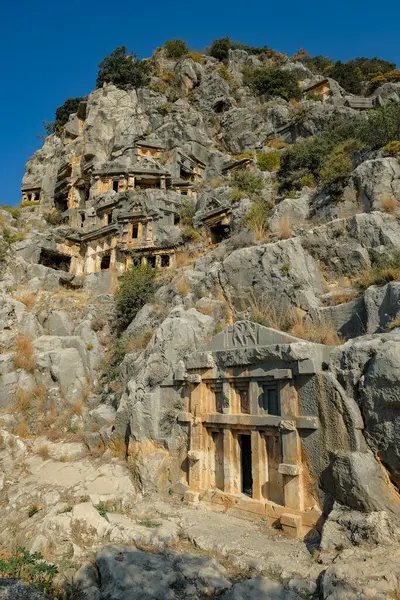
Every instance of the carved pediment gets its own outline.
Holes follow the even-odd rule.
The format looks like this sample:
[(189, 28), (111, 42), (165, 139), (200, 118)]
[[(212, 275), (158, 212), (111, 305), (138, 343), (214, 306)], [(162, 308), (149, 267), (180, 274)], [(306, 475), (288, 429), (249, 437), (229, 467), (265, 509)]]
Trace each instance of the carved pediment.
[(258, 346), (266, 346), (282, 344), (288, 344), (299, 340), (283, 332), (268, 328), (250, 321), (240, 321), (228, 326), (224, 331), (218, 334), (207, 344), (206, 349), (210, 351), (217, 351), (221, 350), (247, 348)]

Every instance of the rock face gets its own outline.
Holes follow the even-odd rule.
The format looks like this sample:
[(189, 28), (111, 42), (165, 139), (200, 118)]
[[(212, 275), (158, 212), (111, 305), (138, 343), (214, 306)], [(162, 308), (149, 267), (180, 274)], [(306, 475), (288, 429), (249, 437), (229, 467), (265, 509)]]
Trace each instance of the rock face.
[[(244, 50), (230, 50), (227, 62), (194, 53), (173, 61), (160, 48), (151, 59), (152, 76), (148, 87), (124, 91), (109, 83), (89, 94), (64, 126), (63, 135), (51, 134), (26, 165), (21, 210), (0, 210), (0, 544), (9, 549), (11, 539), (64, 564), (66, 559), (84, 565), (74, 578), (88, 600), (203, 598), (296, 600), (317, 595), (334, 600), (375, 596), (381, 600), (396, 597), (399, 581), (389, 562), (397, 559), (400, 521), (400, 448), (398, 423), (400, 340), (399, 227), (400, 161), (387, 150), (365, 148), (351, 154), (353, 169), (342, 195), (335, 199), (322, 187), (305, 187), (279, 198), (280, 173), (261, 170), (260, 152), (272, 153), (277, 165), (287, 144), (324, 132), (336, 118), (360, 117), (348, 104), (347, 93), (332, 79), (323, 80), (329, 90), (325, 99), (301, 99), (297, 104), (257, 94), (243, 83), (246, 69), (274, 65), (300, 80), (304, 89), (314, 82), (314, 75), (305, 65), (269, 51), (256, 56)], [(155, 291), (147, 304), (138, 300), (126, 331), (119, 330), (113, 293), (126, 270), (140, 262), (156, 268)], [(5, 598), (41, 597), (19, 583), (5, 581), (0, 588)], [(384, 84), (374, 95), (384, 104), (398, 101), (398, 84)], [(304, 173), (303, 182), (311, 186), (314, 178)], [(252, 517), (245, 527), (238, 516)]]

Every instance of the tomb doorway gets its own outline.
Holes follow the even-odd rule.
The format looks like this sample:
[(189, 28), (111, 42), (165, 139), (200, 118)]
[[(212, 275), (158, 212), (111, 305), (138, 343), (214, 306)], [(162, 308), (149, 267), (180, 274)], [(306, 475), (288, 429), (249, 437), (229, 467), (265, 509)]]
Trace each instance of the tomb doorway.
[(240, 459), (241, 485), (241, 492), (246, 495), (252, 497), (253, 486), (252, 469), (252, 461), (251, 438), (250, 434), (239, 435)]

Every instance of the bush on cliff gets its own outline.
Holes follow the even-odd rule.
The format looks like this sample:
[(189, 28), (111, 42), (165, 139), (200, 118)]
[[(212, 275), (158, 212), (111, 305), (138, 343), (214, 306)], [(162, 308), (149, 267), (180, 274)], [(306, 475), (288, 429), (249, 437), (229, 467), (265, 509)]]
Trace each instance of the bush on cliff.
[(155, 291), (155, 270), (148, 265), (134, 265), (123, 275), (118, 289), (115, 295), (116, 305), (116, 318), (118, 330), (123, 331), (128, 326), (141, 308), (148, 302), (149, 302)]
[(247, 69), (244, 72), (244, 76), (243, 80), (244, 84), (249, 86), (254, 89), (256, 93), (271, 96), (280, 96), (286, 100), (295, 99), (300, 99), (302, 93), (299, 87), (295, 74), (273, 67), (271, 68)]
[(184, 40), (180, 39), (172, 39), (166, 41), (164, 46), (165, 48), (167, 58), (180, 58), (186, 54), (187, 54), (189, 50), (187, 44)]
[(143, 60), (137, 60), (135, 54), (130, 54), (125, 46), (121, 46), (116, 48), (111, 54), (107, 56), (100, 62), (96, 86), (98, 88), (102, 87), (104, 83), (111, 83), (120, 89), (127, 90), (146, 86), (149, 81), (149, 76), (150, 68), (148, 62)]

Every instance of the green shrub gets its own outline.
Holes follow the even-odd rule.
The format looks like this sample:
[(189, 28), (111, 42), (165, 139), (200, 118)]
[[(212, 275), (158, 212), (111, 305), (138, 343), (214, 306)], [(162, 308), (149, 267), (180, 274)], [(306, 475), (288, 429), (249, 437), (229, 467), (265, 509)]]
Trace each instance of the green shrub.
[(207, 53), (211, 56), (221, 61), (226, 60), (229, 55), (229, 51), (231, 47), (231, 41), (229, 37), (225, 37), (214, 40), (208, 49)]
[(196, 201), (191, 198), (185, 198), (181, 204), (179, 213), (181, 225), (186, 226), (193, 226), (193, 218), (196, 212)]
[(65, 222), (65, 218), (61, 212), (57, 210), (48, 213), (44, 213), (43, 216), (44, 220), (49, 224), (56, 226), (60, 225)]
[(0, 207), (3, 211), (4, 210), (10, 214), (13, 218), (18, 219), (19, 219), (21, 215), (21, 211), (19, 207), (15, 207), (4, 204), (1, 204)]
[(98, 503), (100, 504), (95, 505), (95, 507), (97, 510), (100, 516), (101, 516), (108, 521), (108, 519), (107, 512), (108, 512), (106, 503), (102, 502)]
[(326, 191), (333, 196), (337, 196), (342, 193), (344, 188), (347, 184), (350, 176), (353, 169), (353, 165), (350, 156), (351, 152), (359, 148), (359, 143), (352, 141), (348, 141), (334, 148), (325, 161), (323, 166), (319, 174), (319, 179)]
[(190, 225), (186, 225), (183, 230), (182, 233), (182, 240), (185, 242), (190, 242), (195, 243), (199, 241), (200, 241), (201, 237), (199, 233), (194, 227)]
[(143, 60), (137, 60), (135, 54), (130, 54), (125, 46), (121, 46), (116, 48), (111, 54), (107, 56), (100, 62), (96, 86), (98, 88), (102, 87), (104, 83), (111, 83), (123, 90), (127, 90), (146, 86), (149, 81), (150, 67), (148, 62)]
[(28, 508), (28, 517), (30, 518), (36, 514), (40, 510), (38, 506), (37, 505), (33, 505)]
[(195, 51), (191, 51), (187, 53), (185, 57), (189, 59), (191, 59), (195, 62), (200, 63), (198, 64), (203, 64), (205, 63), (205, 59), (203, 55), (200, 53)]
[(259, 168), (263, 171), (277, 171), (280, 166), (280, 154), (276, 151), (269, 152), (264, 152), (257, 154), (257, 163)]
[(154, 522), (149, 520), (145, 520), (147, 521), (140, 521), (139, 520), (138, 525), (143, 526), (149, 528), (156, 528), (160, 527), (161, 523)]
[(334, 79), (347, 91), (354, 94), (361, 94), (363, 91), (363, 82), (369, 81), (378, 76), (396, 69), (396, 64), (380, 59), (376, 57), (371, 59), (363, 57), (359, 57), (345, 62), (337, 61), (334, 65), (329, 74)]
[(164, 46), (166, 51), (166, 56), (169, 58), (180, 58), (188, 52), (188, 48), (187, 44), (184, 40), (180, 39), (173, 39), (166, 41)]
[(219, 64), (218, 72), (221, 77), (228, 82), (232, 82), (234, 81), (234, 77), (233, 76), (226, 65), (225, 64), (221, 64), (220, 66)]
[(122, 277), (120, 281), (119, 287), (115, 295), (116, 307), (116, 319), (119, 330), (125, 329), (130, 323), (137, 313), (153, 296), (155, 289), (155, 270), (147, 265), (133, 265)]
[(396, 157), (400, 157), (400, 141), (394, 141), (390, 142), (384, 147), (384, 151), (390, 155)]
[(40, 203), (40, 201), (39, 200), (35, 201), (37, 200), (33, 201), (22, 201), (20, 207), (20, 208), (31, 207), (35, 207), (39, 205)]
[(241, 191), (248, 194), (252, 194), (260, 191), (263, 187), (263, 180), (260, 176), (249, 171), (244, 169), (240, 169), (233, 172), (232, 176), (232, 180), (237, 188)]
[(316, 187), (315, 177), (310, 173), (308, 174), (303, 176), (299, 178), (298, 183), (301, 188), (303, 187), (307, 187), (314, 188)]
[(26, 581), (31, 585), (42, 592), (49, 593), (52, 591), (54, 577), (58, 574), (58, 568), (53, 564), (45, 562), (42, 554), (36, 552), (31, 554), (23, 547), (17, 550), (15, 554), (9, 554), (6, 552), (1, 552), (0, 565), (0, 572), (3, 577), (7, 577), (13, 579), (21, 579)]
[(172, 109), (172, 104), (170, 103), (166, 103), (168, 104), (164, 104), (159, 107), (158, 110), (161, 114), (166, 115), (170, 113)]
[(5, 242), (10, 245), (11, 244), (24, 240), (26, 235), (24, 232), (20, 232), (12, 234), (8, 228), (9, 227), (3, 227), (3, 232), (2, 230), (3, 237)]
[(311, 175), (317, 179), (326, 159), (333, 147), (333, 142), (328, 139), (321, 137), (315, 137), (295, 143), (281, 153), (280, 168), (278, 175), (280, 186), (280, 191), (285, 192), (293, 188), (298, 189), (302, 189), (302, 177)]
[(270, 96), (280, 96), (286, 100), (295, 99), (300, 99), (302, 95), (301, 89), (298, 84), (296, 76), (293, 73), (273, 67), (255, 69), (245, 69), (243, 80), (244, 84), (249, 86), (254, 89), (256, 93)]

